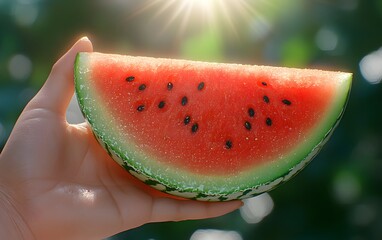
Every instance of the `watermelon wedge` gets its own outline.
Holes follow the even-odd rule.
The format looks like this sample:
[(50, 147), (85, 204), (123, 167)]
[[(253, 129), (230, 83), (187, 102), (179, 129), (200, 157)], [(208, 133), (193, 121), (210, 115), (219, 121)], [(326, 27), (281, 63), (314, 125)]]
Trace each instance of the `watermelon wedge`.
[(134, 176), (161, 191), (185, 198), (209, 201), (222, 201), (247, 198), (270, 190), (289, 179), (305, 167), (320, 150), (339, 122), (345, 108), (350, 91), (352, 75), (348, 73), (313, 70), (199, 62), (192, 61), (116, 55), (97, 53), (78, 53), (75, 64), (75, 88), (80, 107), (98, 140), (112, 158)]

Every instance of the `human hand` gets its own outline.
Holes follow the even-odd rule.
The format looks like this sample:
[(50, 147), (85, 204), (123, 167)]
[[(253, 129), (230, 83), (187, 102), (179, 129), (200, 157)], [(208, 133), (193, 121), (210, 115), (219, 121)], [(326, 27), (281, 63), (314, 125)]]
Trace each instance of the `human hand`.
[(28, 104), (20, 116), (0, 156), (0, 239), (96, 239), (104, 238), (125, 230), (137, 227), (146, 223), (153, 222), (208, 218), (225, 214), (234, 210), (241, 206), (241, 202), (237, 201), (221, 203), (198, 202), (189, 200), (178, 200), (160, 195), (132, 177), (109, 157), (96, 141), (87, 123), (74, 125), (68, 124), (65, 117), (66, 109), (74, 92), (73, 73), (73, 65), (77, 52), (92, 51), (92, 43), (86, 38), (82, 38), (54, 65), (48, 78), (41, 90)]

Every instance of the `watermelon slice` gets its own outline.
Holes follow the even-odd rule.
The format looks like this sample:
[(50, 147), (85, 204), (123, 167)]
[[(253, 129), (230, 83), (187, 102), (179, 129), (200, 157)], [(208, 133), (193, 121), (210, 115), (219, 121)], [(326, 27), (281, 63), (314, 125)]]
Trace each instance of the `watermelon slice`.
[(281, 183), (285, 182), (306, 166), (319, 151), (328, 139), (341, 118), (350, 92), (352, 75), (350, 73), (230, 64), (224, 64), (95, 53), (78, 53), (75, 65), (75, 88), (80, 107), (98, 140), (112, 158), (133, 175), (158, 190), (182, 197), (199, 200), (214, 201), (222, 201), (247, 198), (272, 189)]

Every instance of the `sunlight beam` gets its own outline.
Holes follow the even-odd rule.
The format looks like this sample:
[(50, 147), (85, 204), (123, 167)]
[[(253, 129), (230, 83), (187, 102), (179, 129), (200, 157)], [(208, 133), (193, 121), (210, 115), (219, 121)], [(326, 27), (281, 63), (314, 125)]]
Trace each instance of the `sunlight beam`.
[(262, 14), (262, 9), (271, 7), (275, 7), (273, 2), (262, 0), (251, 1), (247, 0), (162, 0), (155, 0), (151, 1), (144, 1), (143, 6), (133, 13), (134, 16), (149, 11), (153, 12), (151, 20), (157, 22), (163, 22), (161, 29), (158, 33), (160, 35), (167, 31), (171, 25), (176, 25), (178, 29), (178, 37), (185, 33), (188, 27), (195, 26), (208, 27), (214, 30), (227, 31), (234, 37), (239, 37), (239, 32), (242, 27), (246, 25), (249, 27), (255, 21), (264, 21), (265, 17)]
[(176, 4), (177, 0), (168, 0), (164, 5), (159, 8), (159, 9), (153, 16), (153, 20), (157, 19), (160, 16), (164, 14), (166, 10), (167, 10), (172, 6), (175, 4)]
[(223, 16), (227, 22), (231, 31), (233, 32), (236, 37), (238, 37), (238, 33), (233, 22), (232, 13), (230, 13), (229, 9), (230, 9), (227, 3), (228, 2), (222, 1), (218, 1), (220, 4), (220, 8), (222, 11)]
[(171, 24), (174, 23), (183, 11), (187, 10), (188, 5), (186, 0), (185, 2), (184, 0), (183, 4), (179, 5), (176, 9), (174, 13), (170, 16), (170, 18), (166, 24), (164, 26), (161, 32), (162, 35), (164, 31), (168, 29)]

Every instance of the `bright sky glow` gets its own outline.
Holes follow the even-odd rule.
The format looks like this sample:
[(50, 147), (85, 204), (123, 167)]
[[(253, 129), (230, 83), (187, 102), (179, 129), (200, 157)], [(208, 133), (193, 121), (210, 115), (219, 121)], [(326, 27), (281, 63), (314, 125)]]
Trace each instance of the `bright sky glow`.
[(216, 2), (219, 0), (183, 0), (184, 2), (185, 3), (191, 6), (195, 5), (196, 6), (203, 8), (207, 8), (213, 6), (214, 2)]
[(138, 9), (133, 13), (133, 16), (140, 14), (146, 11), (155, 9), (155, 12), (151, 20), (157, 21), (159, 17), (165, 19), (165, 23), (162, 29), (162, 33), (174, 24), (180, 24), (179, 32), (180, 34), (184, 33), (187, 27), (197, 22), (200, 26), (208, 26), (214, 28), (218, 25), (229, 29), (229, 31), (235, 35), (237, 35), (237, 27), (245, 22), (249, 24), (256, 18), (262, 21), (263, 17), (257, 9), (262, 8), (259, 6), (267, 6), (272, 5), (269, 1), (263, 0), (250, 1), (246, 0), (154, 0), (150, 1), (147, 1)]

